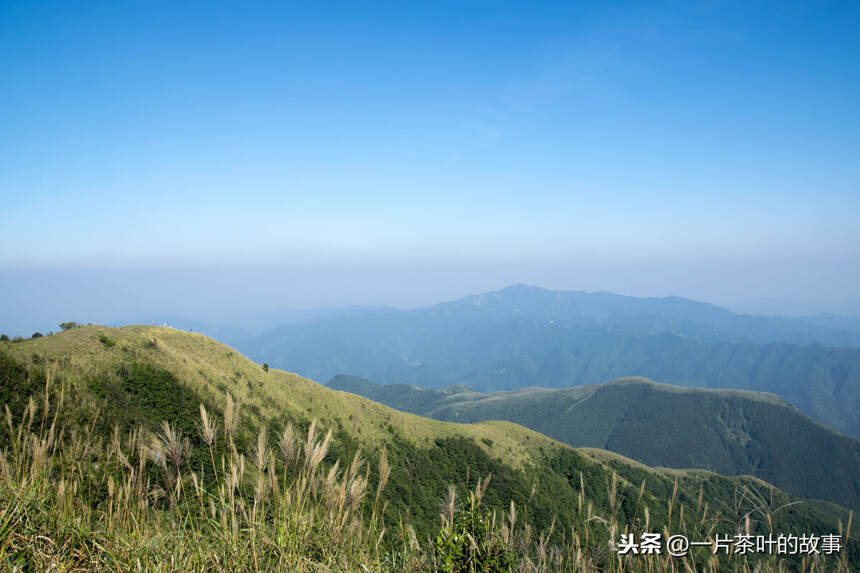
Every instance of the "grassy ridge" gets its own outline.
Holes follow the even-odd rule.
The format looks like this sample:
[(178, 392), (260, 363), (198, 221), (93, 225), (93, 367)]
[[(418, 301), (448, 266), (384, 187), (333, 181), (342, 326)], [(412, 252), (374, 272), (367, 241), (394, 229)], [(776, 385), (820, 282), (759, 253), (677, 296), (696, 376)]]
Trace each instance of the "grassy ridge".
[[(505, 547), (520, 565), (546, 563), (552, 554), (569, 570), (620, 566), (607, 544), (624, 528), (688, 528), (694, 515), (718, 515), (717, 506), (743, 491), (752, 516), (771, 515), (771, 526), (782, 532), (834, 532), (849, 519), (844, 509), (815, 504), (756, 506), (754, 491), (783, 505), (791, 499), (759, 482), (704, 473), (689, 474), (639, 468), (634, 464), (596, 459), (515, 424), (498, 422), (469, 425), (444, 423), (398, 412), (360, 397), (328, 389), (293, 375), (264, 369), (204, 336), (151, 327), (106, 328), (87, 327), (37, 340), (0, 345), (3, 397), (9, 406), (9, 420), (0, 437), (8, 469), (2, 473), (5, 500), (0, 508), (0, 543), (6, 563), (57, 563), (76, 551), (95, 568), (127, 567), (138, 559), (168, 571), (171, 555), (190, 569), (202, 568), (207, 555), (220, 555), (216, 569), (324, 566), (349, 571), (359, 562), (379, 570), (416, 566), (444, 570), (438, 560), (467, 551), (457, 544), (457, 527), (476, 527), (485, 510), (496, 515), (485, 536), (491, 547)], [(343, 513), (332, 514), (330, 505), (339, 499), (334, 483), (349, 489), (360, 474), (370, 494), (360, 498), (350, 527), (358, 540), (353, 546), (336, 541)], [(294, 437), (311, 435), (316, 427), (314, 446), (288, 463), (278, 458), (276, 446), (290, 427)], [(288, 515), (305, 540), (288, 551), (284, 544), (274, 543)], [(466, 516), (456, 512), (439, 522), (440, 504), (453, 483)], [(213, 445), (207, 444), (199, 405), (222, 431)], [(309, 500), (313, 490), (313, 511), (294, 514), (277, 499)], [(176, 468), (165, 465), (167, 446), (189, 440)], [(701, 519), (701, 535), (733, 529), (728, 521)], [(325, 452), (310, 474), (305, 464), (329, 430)], [(121, 482), (123, 505), (133, 500), (136, 513), (123, 506), (119, 523), (113, 522)], [(524, 530), (497, 526), (509, 520), (512, 501)], [(143, 471), (113, 474), (120, 458)], [(40, 454), (47, 426), (62, 428)], [(258, 481), (278, 477), (278, 485), (268, 485), (264, 502)], [(39, 534), (52, 540), (54, 549), (32, 545)], [(41, 404), (64, 404), (53, 418)], [(480, 492), (478, 505), (472, 508), (467, 490)], [(857, 545), (851, 541), (845, 555), (852, 560)], [(755, 531), (765, 522), (757, 517), (749, 525)], [(492, 480), (483, 488), (477, 481), (492, 473)], [(356, 452), (365, 462), (354, 472)], [(264, 513), (251, 513), (249, 508), (266, 506)], [(79, 495), (67, 494), (73, 482)], [(46, 377), (54, 381), (45, 393)], [(328, 553), (319, 547), (344, 549)]]

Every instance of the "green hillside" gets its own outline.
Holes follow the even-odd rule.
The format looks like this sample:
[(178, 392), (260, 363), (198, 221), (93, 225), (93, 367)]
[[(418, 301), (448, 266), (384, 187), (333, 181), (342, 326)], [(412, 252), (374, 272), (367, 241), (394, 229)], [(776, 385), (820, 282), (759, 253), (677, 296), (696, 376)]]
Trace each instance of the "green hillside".
[(378, 385), (357, 377), (337, 376), (329, 382), (330, 387), (353, 392), (397, 408), (448, 421), (467, 422), (507, 419), (574, 446), (608, 449), (652, 466), (706, 469), (728, 475), (752, 474), (798, 496), (830, 500), (855, 509), (860, 507), (860, 441), (833, 432), (772, 395), (747, 391), (694, 389), (655, 383), (642, 378), (620, 379), (608, 384), (558, 389), (531, 388), (510, 392), (484, 394), (457, 387), (435, 391), (407, 385)]
[[(508, 422), (454, 424), (418, 417), (281, 371), (267, 370), (207, 337), (166, 328), (91, 326), (33, 340), (0, 343), (0, 398), (9, 412), (0, 434), (0, 561), (6, 569), (167, 570), (417, 570), (459, 570), (457, 563), (478, 562), (562, 570), (618, 570), (626, 565), (607, 545), (622, 531), (682, 531), (705, 538), (744, 530), (802, 534), (844, 532), (850, 520), (847, 510), (822, 502), (791, 503), (794, 498), (756, 479), (724, 477), (710, 472), (651, 469), (603, 452), (580, 452), (531, 430)], [(856, 539), (851, 539), (842, 555), (821, 564), (846, 569), (860, 560)], [(708, 550), (675, 560), (693, 567), (717, 566)], [(776, 566), (776, 558), (743, 557), (732, 561), (737, 566)], [(670, 565), (665, 555), (627, 564), (662, 570)]]

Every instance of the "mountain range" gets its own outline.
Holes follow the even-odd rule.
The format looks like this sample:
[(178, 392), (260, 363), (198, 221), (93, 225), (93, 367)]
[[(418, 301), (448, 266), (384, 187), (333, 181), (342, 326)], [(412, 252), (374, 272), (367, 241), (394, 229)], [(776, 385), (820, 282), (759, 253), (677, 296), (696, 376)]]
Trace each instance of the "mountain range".
[[(415, 310), (375, 309), (352, 312), (279, 328), (237, 344), (240, 349), (254, 359), (324, 382), (339, 374), (356, 375), (382, 383), (406, 383), (433, 389), (462, 384), (479, 391), (490, 392), (531, 387), (559, 388), (607, 382), (621, 377), (642, 376), (673, 385), (756, 390), (773, 393), (813, 418), (848, 435), (860, 438), (860, 331), (852, 330), (850, 322), (818, 317), (816, 323), (794, 318), (739, 315), (716, 306), (680, 298), (636, 298), (600, 292), (554, 291), (521, 285)], [(821, 322), (847, 327), (832, 329)]]

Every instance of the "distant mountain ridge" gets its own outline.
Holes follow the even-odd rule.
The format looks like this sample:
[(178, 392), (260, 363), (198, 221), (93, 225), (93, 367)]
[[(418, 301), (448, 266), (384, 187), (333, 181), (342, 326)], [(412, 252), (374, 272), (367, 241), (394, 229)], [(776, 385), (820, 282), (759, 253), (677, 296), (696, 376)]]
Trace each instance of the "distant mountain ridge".
[[(499, 291), (468, 296), (454, 301), (439, 303), (426, 310), (429, 314), (468, 316), (484, 319), (496, 319), (514, 316), (537, 320), (544, 319), (567, 323), (572, 326), (605, 326), (621, 332), (679, 332), (707, 341), (732, 341), (765, 343), (780, 342), (803, 345), (816, 343), (835, 347), (860, 347), (860, 333), (856, 329), (823, 325), (821, 318), (808, 320), (777, 316), (737, 314), (719, 306), (675, 296), (642, 298), (620, 295), (609, 292), (557, 291), (517, 283)], [(833, 320), (831, 324), (843, 326), (839, 321)]]
[(627, 376), (643, 376), (674, 385), (746, 389), (771, 392), (799, 408), (804, 413), (847, 434), (860, 438), (860, 348), (851, 347), (860, 337), (860, 332), (832, 329), (789, 318), (737, 315), (719, 307), (676, 297), (656, 299), (627, 297), (610, 293), (555, 291), (517, 284), (500, 291), (471, 296), (421, 309), (353, 314), (284, 327), (240, 344), (240, 349), (257, 360), (323, 382), (344, 371), (383, 383), (404, 382), (435, 389), (461, 383), (482, 391), (512, 390), (532, 386), (556, 388), (599, 383)]
[(446, 421), (469, 423), (490, 420), (504, 420), (518, 423), (575, 447), (593, 447), (613, 451), (648, 465), (678, 468), (695, 467), (730, 475), (752, 474), (796, 495), (829, 500), (856, 509), (860, 508), (860, 440), (842, 436), (821, 425), (771, 394), (746, 391), (687, 388), (655, 383), (643, 378), (625, 378), (606, 384), (559, 389), (529, 388), (511, 392), (479, 393), (462, 386), (435, 390), (400, 384), (380, 385), (361, 378), (341, 375), (330, 380), (328, 387), (358, 394), (394, 408)]
[(860, 331), (860, 316), (843, 316), (826, 313), (803, 317), (802, 320), (811, 324), (837, 330), (850, 331)]

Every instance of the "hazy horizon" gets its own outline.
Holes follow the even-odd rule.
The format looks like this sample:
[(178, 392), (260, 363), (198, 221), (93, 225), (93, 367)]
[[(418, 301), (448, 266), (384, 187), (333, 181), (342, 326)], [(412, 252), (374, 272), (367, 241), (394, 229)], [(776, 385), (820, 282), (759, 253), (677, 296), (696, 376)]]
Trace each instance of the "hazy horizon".
[[(432, 285), (433, 293), (416, 282), (408, 292), (400, 293), (393, 287), (383, 291), (377, 288), (346, 299), (336, 287), (324, 292), (314, 283), (292, 284), (290, 296), (279, 297), (276, 291), (282, 280), (289, 280), (288, 276), (281, 275), (259, 284), (257, 290), (242, 281), (230, 285), (224, 284), (231, 275), (210, 273), (188, 276), (140, 271), (99, 275), (91, 271), (73, 272), (58, 278), (66, 287), (57, 290), (51, 283), (53, 271), (26, 278), (32, 280), (27, 289), (21, 288), (23, 275), (12, 274), (9, 283), (0, 280), (0, 293), (9, 308), (17, 304), (27, 312), (6, 314), (0, 326), (0, 334), (27, 336), (37, 331), (44, 333), (58, 330), (58, 323), (71, 320), (109, 325), (142, 324), (170, 319), (200, 322), (261, 332), (287, 323), (303, 311), (350, 307), (391, 307), (399, 310), (426, 307), (471, 295), (500, 290), (514, 284), (527, 284), (523, 281), (512, 281), (464, 290), (460, 285)], [(724, 307), (740, 314), (757, 314), (801, 317), (819, 314), (834, 314), (860, 317), (858, 310), (850, 306), (839, 307), (832, 304), (801, 305), (791, 301), (775, 299), (747, 299), (725, 304), (703, 298), (674, 293), (651, 292), (646, 289), (631, 293), (602, 288), (580, 288), (528, 283), (532, 286), (554, 290), (606, 292), (628, 296), (653, 297), (679, 296)], [(472, 276), (464, 283), (479, 285), (487, 282), (487, 277)], [(258, 275), (242, 275), (252, 283)], [(76, 296), (83, 290), (90, 290), (87, 297)], [(213, 288), (211, 279), (223, 279)], [(128, 300), (135, 300), (135, 308), (129, 308)], [(56, 290), (62, 291), (66, 296), (56, 297)]]
[(625, 3), (614, 5), (528, 4), (328, 5), (324, 11), (297, 4), (32, 2), (0, 4), (0, 126), (0, 332), (27, 336), (67, 320), (110, 323), (148, 316), (172, 316), (221, 323), (257, 313), (347, 305), (423, 306), (520, 282), (560, 290), (609, 291), (632, 296), (681, 296), (747, 312), (795, 315), (822, 313), (860, 315), (860, 69), (850, 55), (860, 53), (860, 5), (841, 3)]

